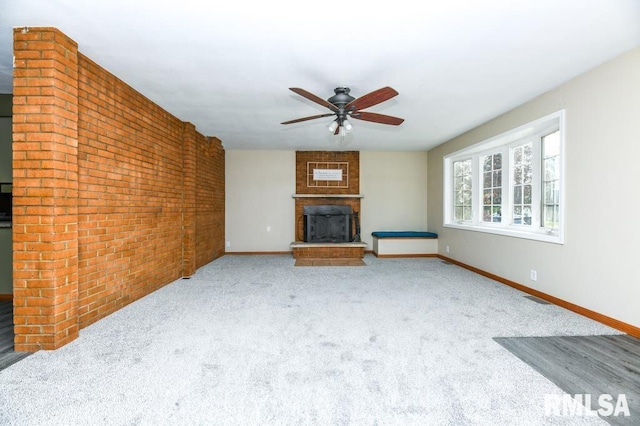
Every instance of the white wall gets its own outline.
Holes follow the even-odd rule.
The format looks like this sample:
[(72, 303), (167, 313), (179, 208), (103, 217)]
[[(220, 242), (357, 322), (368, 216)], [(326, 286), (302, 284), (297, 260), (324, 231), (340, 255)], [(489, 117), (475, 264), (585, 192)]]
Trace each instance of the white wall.
[(365, 197), (361, 200), (362, 218), (361, 222), (362, 228), (361, 237), (363, 241), (369, 243), (368, 250), (372, 249), (371, 231), (427, 231), (427, 160), (428, 156), (426, 152), (394, 152), (360, 151), (360, 191)]
[[(290, 243), (294, 241), (294, 200), (291, 195), (295, 193), (295, 151), (258, 151), (226, 150), (225, 155), (225, 188), (226, 194), (225, 215), (226, 219), (225, 238), (231, 245), (226, 248), (226, 252), (273, 252), (290, 251)], [(267, 233), (267, 225), (272, 229)]]
[[(640, 178), (640, 49), (635, 49), (441, 146), (429, 151), (428, 167), (429, 225), (439, 236), (439, 251), (444, 255), (640, 328), (640, 280), (635, 264), (639, 256), (640, 226), (636, 225), (640, 207), (638, 188)], [(444, 155), (544, 116), (562, 108), (566, 109), (566, 212), (565, 245), (560, 245), (443, 227), (442, 167)], [(530, 281), (530, 269), (537, 269), (538, 281)], [(446, 245), (451, 247), (450, 253), (445, 253)]]
[[(294, 200), (291, 195), (295, 193), (295, 151), (256, 151), (230, 150), (226, 153), (226, 240), (232, 244), (226, 248), (226, 252), (273, 252), (290, 251), (290, 244), (295, 238)], [(427, 152), (368, 152), (360, 151), (360, 193), (365, 196), (361, 201), (361, 238), (370, 245), (366, 249), (371, 250), (371, 232), (378, 230), (427, 230), (427, 208), (426, 178)], [(266, 232), (266, 226), (271, 226), (271, 232)]]

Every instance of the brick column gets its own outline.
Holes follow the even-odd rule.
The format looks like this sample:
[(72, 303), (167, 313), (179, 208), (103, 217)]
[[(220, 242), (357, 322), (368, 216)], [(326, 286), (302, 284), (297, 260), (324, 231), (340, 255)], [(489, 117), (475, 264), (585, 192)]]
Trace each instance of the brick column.
[(78, 232), (77, 227), (78, 171), (77, 167), (78, 77), (77, 44), (55, 28), (26, 28), (14, 30), (14, 49), (15, 61), (13, 95), (13, 242), (15, 347), (17, 351), (35, 351), (41, 349), (55, 349), (76, 338), (78, 334), (77, 310), (78, 292)]
[(196, 174), (197, 170), (196, 153), (196, 129), (194, 125), (190, 123), (184, 123), (183, 140), (184, 140), (183, 151), (183, 258), (183, 277), (189, 277), (195, 273), (196, 269), (196, 206), (197, 202), (196, 197), (196, 182), (197, 178)]

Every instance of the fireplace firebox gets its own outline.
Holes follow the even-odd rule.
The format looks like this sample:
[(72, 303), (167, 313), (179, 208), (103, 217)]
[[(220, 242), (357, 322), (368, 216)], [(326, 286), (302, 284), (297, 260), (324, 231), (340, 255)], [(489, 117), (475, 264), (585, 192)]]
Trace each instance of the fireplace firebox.
[(308, 206), (303, 206), (304, 230), (304, 241), (312, 243), (333, 242), (331, 243), (348, 242), (352, 241), (352, 210), (351, 206), (345, 205), (312, 205)]

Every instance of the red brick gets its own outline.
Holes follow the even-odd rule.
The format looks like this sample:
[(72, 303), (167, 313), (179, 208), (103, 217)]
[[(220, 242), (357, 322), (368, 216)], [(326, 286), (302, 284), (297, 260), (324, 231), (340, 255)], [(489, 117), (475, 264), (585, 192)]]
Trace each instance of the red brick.
[(224, 152), (220, 140), (200, 135), (191, 124), (182, 122), (77, 51), (77, 45), (57, 30), (50, 28), (30, 28), (28, 34), (14, 30), (14, 48), (17, 56), (14, 83), (17, 101), (14, 107), (14, 199), (15, 207), (14, 247), (15, 251), (14, 276), (15, 300), (22, 306), (16, 312), (17, 324), (23, 326), (16, 337), (16, 348), (23, 350), (54, 349), (74, 339), (80, 327), (86, 326), (181, 276), (193, 274), (196, 268), (224, 254)]

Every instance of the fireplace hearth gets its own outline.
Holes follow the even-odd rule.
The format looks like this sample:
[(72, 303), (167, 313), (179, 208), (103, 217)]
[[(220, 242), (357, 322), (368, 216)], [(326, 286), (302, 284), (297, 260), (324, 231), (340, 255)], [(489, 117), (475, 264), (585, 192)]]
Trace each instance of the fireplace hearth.
[(347, 205), (310, 205), (303, 207), (304, 227), (304, 241), (311, 243), (342, 243), (351, 242), (352, 238), (352, 218), (353, 212), (351, 206)]

